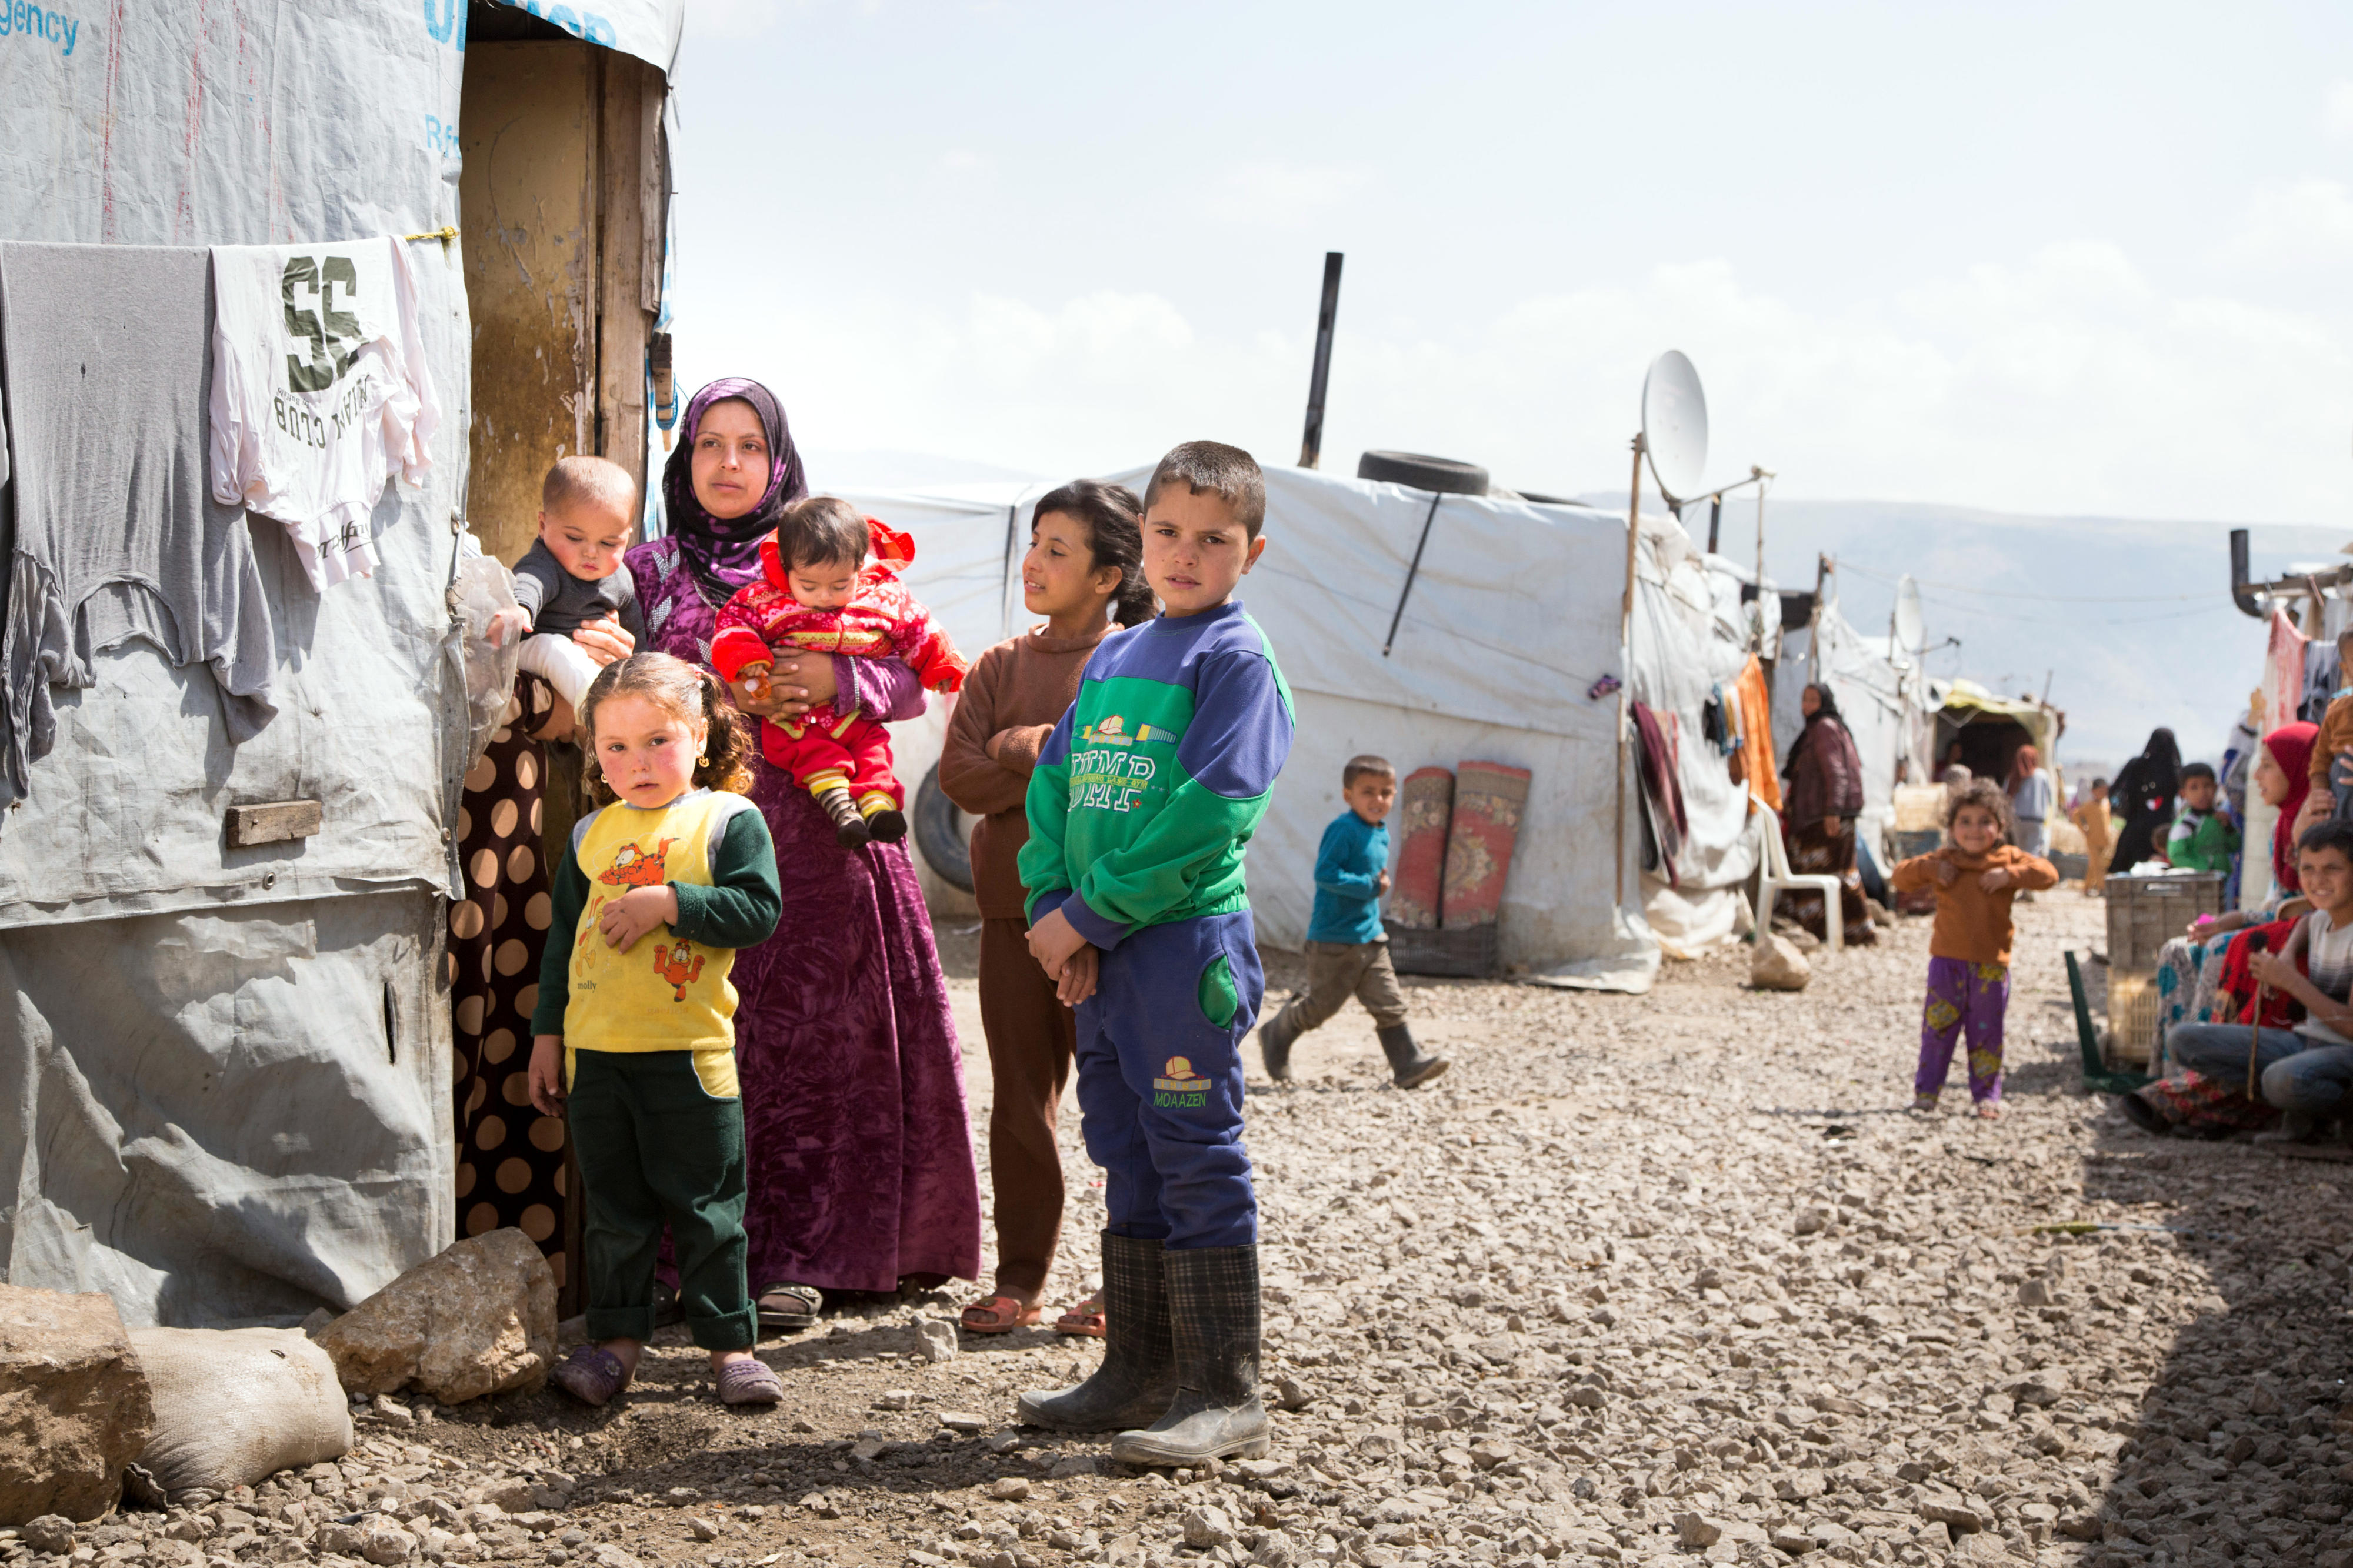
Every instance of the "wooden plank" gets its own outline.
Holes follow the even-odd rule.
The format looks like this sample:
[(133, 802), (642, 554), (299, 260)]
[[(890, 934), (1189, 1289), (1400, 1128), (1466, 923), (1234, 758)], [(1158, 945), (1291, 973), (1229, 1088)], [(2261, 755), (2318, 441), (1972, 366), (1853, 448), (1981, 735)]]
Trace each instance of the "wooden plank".
[(640, 74), (650, 69), (634, 58), (608, 51), (602, 54), (597, 296), (597, 452), (627, 468), (642, 490), (646, 479), (646, 358), (649, 323), (641, 303), (646, 210), (641, 197), (646, 96)]
[(322, 805), (319, 800), (289, 800), (231, 806), (226, 816), (227, 845), (235, 849), (312, 837), (322, 831)]
[(474, 339), (468, 521), (488, 552), (512, 565), (535, 537), (540, 482), (556, 457), (594, 450), (596, 330), (594, 309), (596, 77), (592, 45), (566, 42), (480, 42), (468, 48), (461, 99), (460, 225)]
[(643, 215), (639, 304), (651, 319), (649, 326), (659, 325), (667, 241), (668, 174), (666, 129), (662, 119), (668, 90), (664, 76), (646, 62), (635, 62), (639, 66), (643, 104), (640, 140), (640, 210)]

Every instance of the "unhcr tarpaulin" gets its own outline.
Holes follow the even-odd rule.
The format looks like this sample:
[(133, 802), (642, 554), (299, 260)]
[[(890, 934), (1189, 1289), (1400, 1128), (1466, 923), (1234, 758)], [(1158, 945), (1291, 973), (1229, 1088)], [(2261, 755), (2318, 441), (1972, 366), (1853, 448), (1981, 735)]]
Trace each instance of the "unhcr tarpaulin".
[[(58, 694), (57, 745), (32, 771), (30, 795), (0, 821), (0, 975), (13, 1004), (0, 1018), (0, 1258), (16, 1284), (111, 1291), (130, 1322), (204, 1323), (348, 1306), (448, 1242), (454, 1230), (448, 1016), (439, 932), (467, 715), (446, 598), (466, 481), (470, 332), (458, 240), (413, 242), (429, 365), (449, 405), (424, 489), (389, 489), (372, 520), (383, 562), (373, 577), (313, 592), (270, 521), (252, 525), (278, 637), (277, 716), (254, 742), (230, 748), (206, 671), (173, 668), (142, 643), (99, 653), (93, 688)], [(435, 233), (456, 226), (464, 0), (364, 0), (343, 5), (18, 9), (0, 52), (9, 135), (0, 142), (0, 233), (17, 239), (133, 245), (291, 243)], [(242, 850), (227, 847), (223, 820), (230, 805), (290, 798), (322, 803), (317, 836)], [(681, 5), (600, 5), (616, 45), (668, 65)]]

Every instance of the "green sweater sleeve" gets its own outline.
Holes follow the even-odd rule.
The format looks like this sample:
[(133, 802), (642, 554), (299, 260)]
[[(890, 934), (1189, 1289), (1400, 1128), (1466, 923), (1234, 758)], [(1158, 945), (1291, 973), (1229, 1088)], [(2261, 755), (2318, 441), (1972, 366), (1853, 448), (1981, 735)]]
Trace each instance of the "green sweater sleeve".
[(717, 848), (711, 858), (712, 886), (670, 884), (678, 903), (678, 918), (670, 926), (676, 935), (709, 947), (736, 949), (755, 945), (771, 936), (781, 916), (781, 894), (776, 851), (763, 816), (755, 809), (738, 811), (727, 823)]
[(555, 872), (552, 887), (550, 920), (541, 967), (537, 998), (533, 1014), (533, 1035), (563, 1035), (568, 999), (569, 962), (580, 919), (590, 894), (589, 884), (575, 854), (567, 850)]

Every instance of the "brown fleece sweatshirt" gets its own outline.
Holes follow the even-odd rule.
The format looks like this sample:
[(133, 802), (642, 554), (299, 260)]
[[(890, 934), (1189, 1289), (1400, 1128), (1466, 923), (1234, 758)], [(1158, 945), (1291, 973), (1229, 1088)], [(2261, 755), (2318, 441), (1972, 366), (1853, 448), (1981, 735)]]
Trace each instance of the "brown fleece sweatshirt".
[(2312, 787), (2326, 796), (2330, 794), (2330, 770), (2332, 762), (2340, 748), (2353, 746), (2353, 694), (2334, 698), (2326, 709), (2309, 760), (2308, 773)]
[(1026, 899), (1016, 859), (1029, 835), (1024, 801), (1039, 750), (1076, 696), (1087, 658), (1111, 631), (1089, 638), (1057, 638), (1040, 627), (987, 649), (968, 674), (951, 719), (939, 766), (941, 788), (959, 807), (982, 818), (974, 830), (971, 851), (976, 895), (983, 918), (1026, 920)]
[[(1936, 907), (1931, 936), (1931, 956), (1980, 963), (2009, 964), (2013, 936), (2011, 908), (2016, 892), (2052, 888), (2059, 879), (2054, 867), (2048, 861), (2009, 844), (1999, 844), (1983, 858), (1968, 856), (1953, 845), (1899, 862), (1891, 872), (1890, 882), (1898, 891), (1935, 889)], [(1987, 892), (1978, 880), (1986, 871), (1998, 868), (2009, 870), (2013, 881), (1995, 892)], [(1940, 864), (1951, 864), (1957, 874), (1948, 885), (1939, 886), (1936, 870)]]

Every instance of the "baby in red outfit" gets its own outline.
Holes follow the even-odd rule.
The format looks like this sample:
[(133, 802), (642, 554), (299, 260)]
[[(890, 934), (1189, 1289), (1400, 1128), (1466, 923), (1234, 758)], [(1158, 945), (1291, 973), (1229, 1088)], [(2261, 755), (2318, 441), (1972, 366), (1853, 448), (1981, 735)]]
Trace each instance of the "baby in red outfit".
[[(926, 610), (897, 579), (914, 556), (912, 541), (836, 498), (813, 496), (785, 510), (776, 532), (761, 542), (762, 578), (737, 592), (719, 612), (710, 658), (721, 677), (763, 690), (776, 651), (901, 658), (933, 690), (958, 690), (969, 668)], [(764, 755), (814, 795), (836, 824), (838, 841), (847, 847), (902, 839), (908, 830), (887, 729), (851, 707), (845, 712), (821, 703), (792, 721), (764, 719), (758, 727)]]

